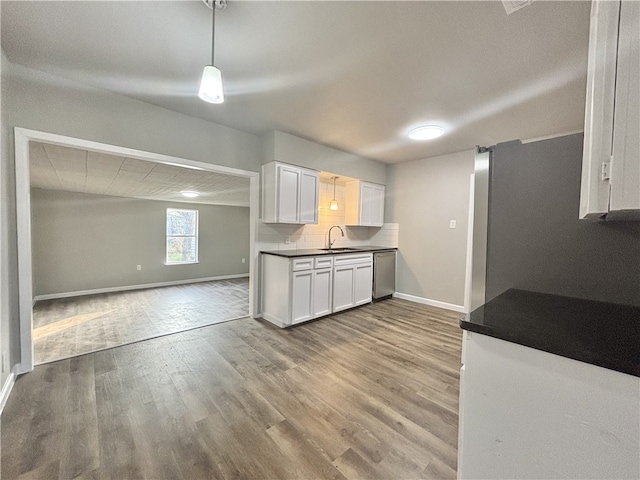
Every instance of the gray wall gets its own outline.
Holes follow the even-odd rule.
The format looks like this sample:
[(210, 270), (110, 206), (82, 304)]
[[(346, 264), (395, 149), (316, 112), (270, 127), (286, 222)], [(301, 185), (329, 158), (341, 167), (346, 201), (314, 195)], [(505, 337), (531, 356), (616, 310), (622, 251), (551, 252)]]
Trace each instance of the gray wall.
[(380, 184), (387, 184), (387, 165), (381, 162), (365, 158), (322, 145), (282, 132), (274, 131), (263, 136), (263, 162), (266, 163), (274, 160), (351, 177)]
[[(113, 287), (241, 274), (249, 274), (249, 208), (155, 201), (37, 189), (32, 189), (32, 222), (34, 295), (43, 295)], [(198, 209), (199, 213), (199, 263), (190, 265), (164, 265), (166, 208)], [(138, 264), (142, 266), (141, 272), (135, 268)]]
[[(184, 158), (259, 172), (262, 154), (260, 137), (209, 122), (179, 114), (165, 109), (10, 63), (3, 52), (1, 64), (2, 131), (1, 168), (2, 189), (0, 203), (2, 209), (1, 230), (3, 236), (1, 245), (2, 283), (0, 287), (0, 303), (2, 343), (2, 355), (9, 353), (11, 366), (19, 361), (19, 311), (17, 281), (17, 244), (16, 235), (13, 127), (17, 126)], [(8, 374), (8, 369), (1, 374), (3, 383)]]
[[(385, 221), (400, 224), (397, 281), (398, 292), (456, 305), (463, 306), (464, 298), (470, 175), (474, 167), (474, 151), (457, 153), (389, 166)], [(449, 229), (449, 221), (455, 219), (457, 223), (456, 229)]]
[(578, 134), (521, 145), (518, 141), (497, 145), (494, 152), (490, 183), (490, 191), (487, 284), (486, 297), (490, 300), (509, 288), (514, 288), (588, 299), (640, 306), (640, 222), (597, 222), (578, 219), (581, 173), (583, 134)]
[(91, 87), (5, 61), (3, 73), (5, 77), (9, 127), (17, 126), (115, 145), (252, 171), (259, 171), (262, 149), (260, 137), (214, 123), (181, 114), (127, 97)]

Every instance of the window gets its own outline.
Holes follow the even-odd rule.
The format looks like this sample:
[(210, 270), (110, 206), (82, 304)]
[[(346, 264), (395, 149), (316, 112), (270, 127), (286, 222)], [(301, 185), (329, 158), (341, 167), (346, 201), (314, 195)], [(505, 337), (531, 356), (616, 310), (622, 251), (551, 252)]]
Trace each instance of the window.
[(168, 208), (166, 215), (166, 264), (175, 264), (198, 263), (198, 211), (194, 210), (174, 209)]

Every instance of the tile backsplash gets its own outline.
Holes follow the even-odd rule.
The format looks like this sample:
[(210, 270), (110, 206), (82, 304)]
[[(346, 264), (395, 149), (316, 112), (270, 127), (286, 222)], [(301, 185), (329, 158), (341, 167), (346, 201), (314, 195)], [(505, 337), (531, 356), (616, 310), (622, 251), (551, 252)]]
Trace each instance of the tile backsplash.
[(345, 196), (345, 187), (337, 185), (335, 192), (339, 207), (338, 210), (333, 211), (328, 208), (333, 196), (333, 183), (320, 183), (319, 202), (319, 223), (315, 225), (291, 225), (259, 223), (258, 232), (258, 250), (280, 250), (324, 248), (328, 247), (328, 231), (331, 226), (338, 225), (344, 230), (344, 237), (340, 237), (340, 231), (336, 228), (332, 233), (332, 238), (335, 239), (334, 247), (343, 247), (367, 245), (373, 245), (387, 247), (398, 247), (398, 223), (386, 223), (381, 227), (345, 227), (345, 212), (344, 208)]

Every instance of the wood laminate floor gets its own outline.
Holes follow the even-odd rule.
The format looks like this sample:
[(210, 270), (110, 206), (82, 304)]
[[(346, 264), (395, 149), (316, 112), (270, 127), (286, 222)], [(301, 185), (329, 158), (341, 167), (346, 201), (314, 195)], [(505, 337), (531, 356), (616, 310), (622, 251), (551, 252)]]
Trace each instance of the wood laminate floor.
[(37, 301), (33, 311), (35, 364), (40, 364), (186, 330), (248, 316), (249, 309), (249, 295), (248, 278), (239, 278), (148, 289), (99, 294), (41, 301)]
[(457, 324), (460, 314), (393, 298), (282, 331), (261, 320), (246, 319), (215, 325), (43, 365), (18, 379), (2, 416), (2, 479), (106, 478), (119, 479), (373, 479), (456, 478), (459, 371), (462, 333)]

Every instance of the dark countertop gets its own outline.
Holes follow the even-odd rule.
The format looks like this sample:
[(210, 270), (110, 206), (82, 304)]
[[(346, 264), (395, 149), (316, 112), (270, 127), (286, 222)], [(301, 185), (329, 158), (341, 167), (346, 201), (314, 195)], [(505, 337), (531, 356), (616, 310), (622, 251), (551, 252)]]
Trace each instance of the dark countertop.
[(368, 252), (393, 251), (398, 250), (396, 248), (373, 246), (361, 246), (359, 247), (349, 247), (351, 250), (339, 251), (331, 251), (316, 249), (297, 249), (273, 251), (262, 251), (260, 253), (291, 258), (307, 256), (328, 255), (350, 254)]
[(500, 339), (620, 372), (640, 377), (640, 308), (616, 304), (510, 289), (462, 318), (460, 322), (461, 328)]

